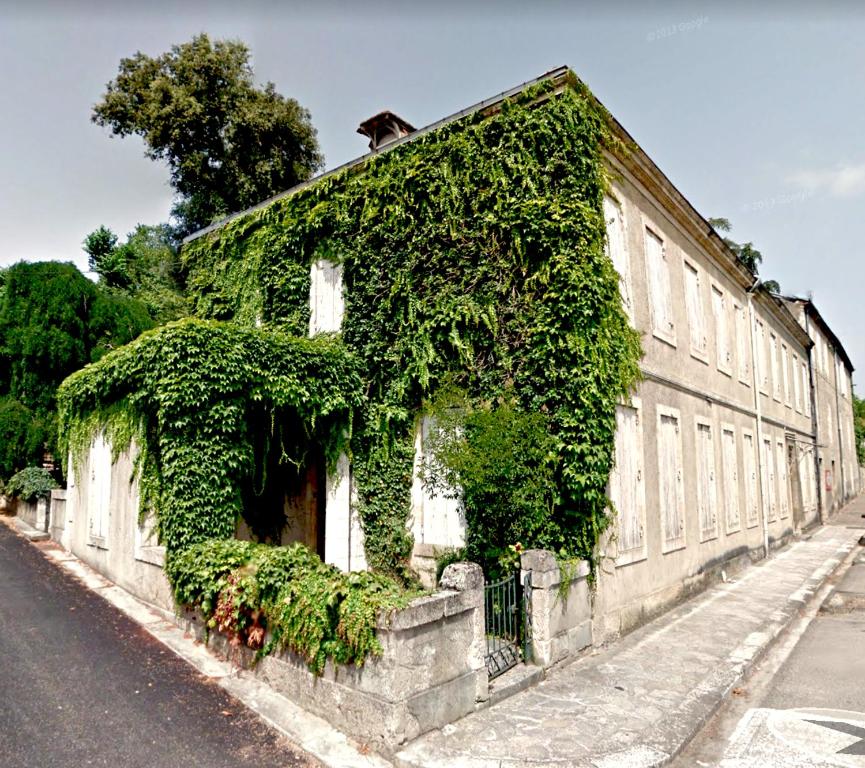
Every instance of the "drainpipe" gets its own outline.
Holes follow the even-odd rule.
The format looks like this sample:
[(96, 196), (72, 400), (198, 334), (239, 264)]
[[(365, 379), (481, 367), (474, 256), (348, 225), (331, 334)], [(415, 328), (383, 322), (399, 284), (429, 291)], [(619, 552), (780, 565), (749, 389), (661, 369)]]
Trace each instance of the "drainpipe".
[(752, 300), (754, 291), (759, 283), (759, 277), (754, 277), (754, 283), (747, 290), (752, 356), (752, 371), (754, 398), (754, 407), (756, 415), (758, 444), (757, 449), (757, 464), (759, 475), (759, 482), (761, 503), (764, 557), (769, 558), (769, 536), (766, 503), (764, 491), (766, 484), (764, 480), (766, 469), (763, 461), (764, 449), (762, 415), (762, 408), (760, 396), (758, 370), (759, 358), (757, 349), (756, 328), (756, 320)]
[[(826, 520), (825, 505), (823, 493), (819, 451), (819, 416), (817, 408), (816, 379), (816, 372), (814, 364), (814, 352), (816, 348), (812, 341), (812, 345), (808, 352), (809, 379), (812, 421), (814, 444), (813, 458), (817, 490), (818, 514), (821, 525), (825, 525)], [(803, 307), (806, 332), (810, 339), (810, 318)]]
[(842, 437), (841, 422), (841, 408), (839, 390), (839, 379), (838, 375), (839, 367), (839, 361), (837, 351), (833, 345), (833, 359), (835, 379), (836, 423), (838, 435), (838, 443), (839, 461), (841, 477), (841, 500), (842, 506), (846, 499), (846, 490), (844, 460), (844, 449)]

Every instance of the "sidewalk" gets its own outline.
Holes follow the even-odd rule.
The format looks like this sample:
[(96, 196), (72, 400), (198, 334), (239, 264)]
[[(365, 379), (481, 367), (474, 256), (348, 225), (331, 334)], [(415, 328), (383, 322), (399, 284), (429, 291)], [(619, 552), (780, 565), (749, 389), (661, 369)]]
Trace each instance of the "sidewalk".
[(547, 679), (535, 687), (410, 743), (396, 757), (401, 768), (512, 768), (544, 765), (579, 768), (645, 767), (663, 765), (679, 752), (854, 547), (865, 526), (860, 516), (865, 510), (865, 497), (860, 497), (829, 525), (745, 571), (737, 581), (719, 585), (638, 630), (606, 650), (551, 672)]

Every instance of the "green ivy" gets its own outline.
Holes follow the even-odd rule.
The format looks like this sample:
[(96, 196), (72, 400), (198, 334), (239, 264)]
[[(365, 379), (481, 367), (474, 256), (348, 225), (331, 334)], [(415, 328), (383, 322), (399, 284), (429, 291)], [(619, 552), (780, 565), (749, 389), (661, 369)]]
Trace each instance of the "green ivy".
[(320, 445), (331, 466), (346, 447), (352, 411), (359, 406), (362, 385), (356, 362), (337, 338), (324, 336), (314, 339), (296, 338), (279, 332), (211, 321), (181, 320), (153, 330), (67, 378), (59, 390), (60, 438), (64, 456), (71, 451), (74, 470), (79, 469), (95, 433), (104, 429), (116, 454), (134, 443), (139, 451), (136, 466), (140, 479), (142, 512), (155, 511), (159, 538), (166, 545), (169, 557), (206, 538), (234, 538), (237, 520), (242, 514), (255, 526), (257, 501), (254, 489), (262, 484), (261, 471), (274, 449), (281, 463), (305, 464), (310, 445)]
[(614, 145), (607, 114), (575, 78), (560, 93), (548, 81), (504, 102), (497, 111), (483, 110), (450, 123), (237, 218), (185, 246), (183, 256), (197, 314), (251, 325), (257, 320), (299, 335), (307, 332), (310, 263), (325, 256), (343, 265), (346, 312), (341, 333), (346, 346), (360, 362), (365, 400), (353, 413), (351, 452), (368, 560), (378, 570), (403, 573), (412, 549), (406, 525), (409, 512), (414, 430), (423, 405), (448, 380), (465, 389), (473, 400), (492, 401), (506, 393), (517, 410), (543, 415), (556, 458), (549, 520), (540, 528), (561, 542), (561, 554), (589, 557), (606, 522), (606, 486), (613, 458), (616, 402), (628, 395), (639, 375), (640, 342), (622, 310), (616, 273), (604, 249), (603, 196), (607, 187), (602, 153)]
[(301, 656), (315, 673), (320, 675), (328, 658), (339, 664), (362, 664), (368, 655), (381, 655), (382, 647), (375, 634), (378, 617), (405, 606), (414, 595), (389, 578), (368, 572), (346, 574), (326, 564), (301, 544), (279, 547), (232, 540), (214, 540), (193, 545), (171, 559), (167, 568), (177, 603), (198, 606), (211, 627), (228, 635), (233, 642), (246, 645), (264, 654), (277, 650), (289, 650)]

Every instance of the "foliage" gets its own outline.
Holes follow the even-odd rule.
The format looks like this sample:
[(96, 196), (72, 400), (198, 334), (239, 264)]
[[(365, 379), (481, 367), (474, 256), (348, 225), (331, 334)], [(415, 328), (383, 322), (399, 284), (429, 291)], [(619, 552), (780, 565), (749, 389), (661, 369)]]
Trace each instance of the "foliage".
[(184, 282), (171, 228), (166, 224), (153, 226), (138, 225), (124, 243), (118, 243), (118, 237), (109, 229), (102, 226), (84, 238), (83, 248), (88, 253), (91, 270), (99, 275), (100, 284), (120, 294), (141, 302), (157, 325), (189, 315), (188, 303), (184, 294)]
[(52, 443), (54, 430), (53, 420), (37, 415), (23, 404), (11, 397), (0, 397), (0, 477), (9, 477), (25, 467), (42, 461), (45, 446)]
[(139, 135), (144, 141), (148, 158), (167, 162), (171, 172), (171, 182), (178, 196), (173, 213), (178, 220), (180, 235), (187, 234), (222, 216), (247, 207), (312, 175), (323, 163), (308, 111), (294, 100), (278, 94), (272, 82), (259, 89), (255, 86), (248, 48), (241, 42), (218, 40), (212, 43), (206, 34), (199, 34), (188, 42), (173, 46), (170, 51), (154, 58), (140, 52), (121, 60), (117, 77), (109, 83), (101, 101), (94, 107), (92, 120), (118, 136)]
[(439, 493), (448, 494), (458, 487), (466, 518), (466, 555), (469, 560), (480, 563), (492, 579), (512, 565), (518, 542), (531, 541), (533, 546), (558, 551), (566, 548), (572, 532), (563, 527), (555, 508), (556, 473), (559, 460), (547, 417), (542, 413), (526, 413), (517, 411), (512, 403), (506, 401), (494, 407), (487, 403), (472, 407), (464, 398), (451, 397), (434, 409), (435, 426), (428, 442), (428, 458), (423, 469), (426, 484)]
[(10, 496), (18, 497), (27, 502), (33, 502), (40, 498), (47, 498), (52, 490), (59, 486), (49, 472), (41, 467), (29, 466), (15, 474), (6, 482), (5, 493)]
[(858, 463), (861, 465), (865, 464), (865, 400), (858, 398), (854, 393), (853, 398), (854, 426), (855, 438)]
[(451, 564), (468, 561), (467, 552), (464, 547), (448, 547), (434, 550), (436, 569), (435, 581), (437, 585), (441, 580), (444, 570)]
[[(355, 412), (350, 447), (368, 560), (377, 569), (401, 573), (412, 548), (405, 526), (409, 509), (415, 424), (420, 408), (450, 379), (475, 401), (492, 403), (507, 391), (513, 413), (539, 414), (530, 424), (537, 435), (542, 421), (550, 440), (530, 442), (540, 472), (553, 479), (546, 522), (533, 515), (523, 545), (535, 546), (535, 537), (554, 542), (569, 554), (591, 556), (598, 533), (605, 526), (606, 485), (612, 461), (616, 402), (626, 395), (638, 377), (639, 341), (621, 308), (617, 275), (604, 250), (603, 196), (607, 187), (602, 152), (613, 143), (604, 111), (576, 80), (558, 94), (546, 82), (504, 102), (498, 111), (487, 110), (466, 116), (257, 209), (184, 246), (191, 298), (198, 314), (252, 325), (257, 319), (298, 334), (307, 333), (310, 262), (324, 257), (342, 264), (346, 312), (341, 333), (347, 347), (359, 358), (366, 401)], [(498, 418), (493, 409), (478, 411), (478, 421)], [(540, 492), (532, 491), (531, 508), (541, 509)]]
[[(145, 308), (134, 300), (106, 293), (82, 275), (73, 264), (52, 262), (35, 263), (20, 262), (6, 269), (6, 282), (0, 302), (0, 393), (18, 404), (14, 406), (7, 400), (0, 422), (0, 433), (8, 440), (2, 448), (4, 468), (21, 468), (28, 463), (41, 460), (43, 450), (53, 451), (55, 439), (55, 393), (60, 382), (73, 371), (100, 357), (107, 351), (130, 341), (151, 324)], [(30, 428), (22, 432), (23, 408), (28, 411), (32, 420)]]
[[(243, 514), (256, 532), (265, 537), (268, 523), (257, 510), (267, 485), (265, 468), (274, 452), (281, 464), (306, 465), (311, 443), (322, 446), (327, 460), (333, 463), (344, 446), (352, 411), (359, 403), (361, 384), (355, 361), (335, 338), (300, 339), (281, 333), (221, 323), (188, 319), (171, 323), (141, 335), (137, 340), (68, 377), (58, 393), (63, 457), (69, 448), (77, 469), (97, 431), (106, 430), (116, 453), (135, 443), (140, 452), (136, 461), (141, 480), (141, 510), (156, 512), (158, 537), (171, 555), (207, 538), (233, 538), (238, 517)], [(282, 497), (278, 499), (278, 513), (282, 512)]]
[[(752, 241), (741, 244), (727, 237), (722, 237), (724, 242), (742, 264), (756, 277), (759, 272), (759, 267), (762, 263), (763, 259), (762, 253), (754, 247)], [(716, 231), (729, 233), (732, 228), (729, 220), (725, 218), (708, 218), (708, 222)], [(774, 280), (765, 280), (761, 282), (765, 289), (772, 293), (780, 293), (780, 284)]]
[[(193, 545), (170, 560), (167, 568), (177, 603), (198, 606), (212, 627), (229, 635), (235, 644), (244, 644), (264, 653), (287, 648), (304, 658), (314, 672), (321, 673), (328, 658), (337, 663), (362, 665), (367, 655), (380, 655), (382, 648), (375, 635), (376, 622), (379, 615), (405, 606), (413, 595), (387, 577), (366, 572), (346, 574), (323, 562), (302, 544), (279, 547), (240, 541), (213, 540)], [(265, 646), (265, 631), (271, 634)]]

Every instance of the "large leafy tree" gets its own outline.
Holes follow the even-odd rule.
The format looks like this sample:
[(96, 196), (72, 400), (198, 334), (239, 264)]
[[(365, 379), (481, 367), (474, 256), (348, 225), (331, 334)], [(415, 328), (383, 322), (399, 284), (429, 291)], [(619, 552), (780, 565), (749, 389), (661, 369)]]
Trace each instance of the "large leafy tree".
[(22, 262), (7, 268), (0, 303), (0, 439), (5, 443), (0, 455), (0, 472), (28, 463), (44, 449), (53, 450), (56, 388), (64, 378), (87, 363), (97, 360), (109, 350), (129, 342), (152, 324), (146, 308), (136, 300), (107, 292), (86, 278), (73, 264), (53, 262), (33, 263)]
[(309, 113), (295, 100), (278, 94), (272, 82), (256, 88), (248, 48), (239, 41), (212, 41), (203, 33), (155, 58), (140, 52), (121, 60), (118, 76), (108, 84), (102, 100), (94, 107), (92, 119), (118, 136), (139, 135), (144, 141), (148, 157), (168, 163), (172, 184), (178, 195), (173, 212), (181, 236), (200, 228), (215, 219), (250, 206), (311, 176), (323, 163)]
[[(741, 263), (756, 277), (759, 273), (759, 268), (763, 260), (762, 253), (754, 247), (752, 242), (739, 243), (724, 235), (723, 239), (725, 243), (733, 252)], [(707, 219), (710, 225), (719, 232), (730, 233), (732, 228), (729, 220), (721, 217)], [(774, 293), (780, 293), (780, 284), (774, 280), (762, 280), (762, 284), (768, 290)]]
[(861, 399), (854, 394), (853, 397), (854, 423), (856, 446), (858, 464), (865, 464), (865, 399)]
[(166, 224), (154, 225), (138, 225), (125, 242), (120, 243), (116, 234), (103, 225), (85, 237), (83, 247), (88, 256), (90, 269), (99, 276), (100, 285), (141, 302), (147, 309), (153, 320), (159, 324), (185, 316), (189, 314), (179, 256), (170, 227)]

